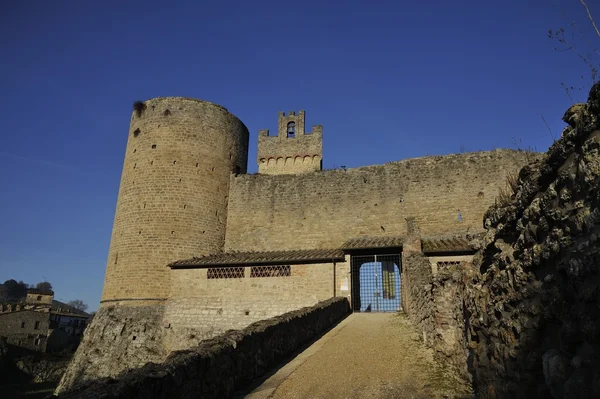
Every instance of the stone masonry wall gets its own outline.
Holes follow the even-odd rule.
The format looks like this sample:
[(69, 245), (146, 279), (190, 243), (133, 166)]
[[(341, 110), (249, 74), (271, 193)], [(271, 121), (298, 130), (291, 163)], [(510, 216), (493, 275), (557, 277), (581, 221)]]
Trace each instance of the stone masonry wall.
[(143, 110), (133, 112), (128, 137), (108, 259), (102, 301), (166, 299), (170, 292), (168, 262), (220, 251), (224, 244), (229, 180), (232, 173), (245, 173), (248, 153), (248, 130), (240, 120), (221, 106), (207, 102), (180, 97), (153, 98), (143, 103)]
[(421, 254), (413, 253), (402, 257), (402, 276), (403, 306), (404, 310), (409, 318), (415, 325), (422, 335), (423, 341), (430, 346), (434, 338), (435, 330), (435, 320), (434, 315), (435, 307), (432, 294), (432, 275), (431, 266), (429, 260)]
[(259, 159), (259, 174), (296, 174), (316, 171), (321, 170), (322, 160), (321, 156), (315, 155), (306, 155), (302, 156), (274, 157), (263, 158)]
[(46, 352), (49, 324), (49, 312), (40, 312), (32, 310), (21, 310), (12, 312), (0, 313), (0, 340), (4, 340), (6, 343), (36, 351)]
[[(294, 175), (241, 175), (231, 178), (225, 250), (270, 250), (328, 248), (337, 248), (349, 238), (360, 236), (404, 235), (406, 231), (404, 219), (408, 216), (415, 216), (424, 235), (482, 230), (481, 217), (494, 201), (508, 173), (515, 172), (527, 163), (527, 159), (536, 155), (510, 150), (496, 150), (487, 152), (425, 157), (380, 165), (345, 170), (332, 170)], [(458, 221), (458, 209), (461, 213), (462, 221)]]
[(164, 320), (169, 326), (165, 345), (169, 351), (188, 348), (197, 345), (199, 341), (216, 336), (230, 329), (241, 329), (252, 323), (315, 304), (335, 296), (334, 289), (335, 280), (333, 263), (290, 265), (290, 276), (274, 277), (251, 277), (251, 267), (245, 267), (244, 278), (207, 279), (208, 268), (190, 269), (173, 269), (172, 274), (173, 293), (171, 299), (167, 302)]
[(333, 298), (309, 308), (305, 308), (266, 320), (257, 322), (240, 331), (232, 331), (203, 342), (192, 350), (177, 352), (170, 355), (164, 364), (148, 364), (142, 368), (124, 373), (115, 379), (104, 379), (76, 387), (72, 391), (61, 394), (60, 398), (112, 399), (121, 398), (125, 399), (180, 398), (196, 397), (209, 398), (230, 398), (235, 391), (248, 385), (304, 345), (312, 341), (348, 315), (350, 311), (348, 301), (344, 298)]
[(569, 125), (540, 162), (522, 169), (516, 184), (514, 195), (491, 208), (485, 215), (485, 223), (488, 229), (483, 248), (475, 257), (473, 275), (466, 283), (464, 296), (470, 367), (479, 397), (488, 398), (542, 397), (547, 398), (600, 398), (600, 235), (600, 83), (591, 89), (587, 104), (576, 104), (568, 110), (563, 119)]
[(468, 351), (465, 330), (465, 312), (463, 300), (466, 289), (467, 275), (466, 270), (472, 269), (472, 262), (463, 260), (460, 264), (450, 265), (438, 270), (432, 281), (433, 320), (435, 327), (435, 335), (430, 345), (435, 351), (437, 358), (454, 368), (465, 381), (472, 381), (472, 376), (468, 366)]
[(91, 324), (85, 331), (83, 338), (55, 393), (60, 393), (71, 388), (77, 384), (103, 377), (113, 377), (128, 369), (141, 367), (148, 362), (162, 362), (167, 354), (163, 346), (164, 329), (162, 320), (164, 309), (162, 305), (153, 304), (149, 306), (106, 306), (100, 307)]

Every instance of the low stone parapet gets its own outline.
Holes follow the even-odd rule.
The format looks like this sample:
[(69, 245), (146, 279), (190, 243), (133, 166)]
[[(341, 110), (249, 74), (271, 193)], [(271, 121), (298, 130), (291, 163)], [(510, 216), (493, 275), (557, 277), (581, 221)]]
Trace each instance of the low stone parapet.
[(236, 391), (246, 386), (280, 363), (300, 348), (327, 331), (351, 312), (347, 298), (337, 297), (319, 303), (312, 307), (308, 307), (255, 323), (241, 330), (231, 330), (217, 337), (202, 342), (196, 349), (172, 353), (163, 364), (148, 363), (142, 368), (123, 373), (116, 378), (105, 378), (84, 384), (60, 395), (59, 398), (125, 398), (129, 399), (142, 398), (189, 398), (193, 397), (212, 398), (228, 398)]

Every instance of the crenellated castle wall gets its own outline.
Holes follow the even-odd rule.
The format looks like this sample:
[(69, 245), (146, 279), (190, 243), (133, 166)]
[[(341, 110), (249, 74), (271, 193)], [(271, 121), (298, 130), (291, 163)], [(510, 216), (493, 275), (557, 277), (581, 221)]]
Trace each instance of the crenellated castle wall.
[(225, 250), (275, 250), (325, 248), (337, 248), (350, 237), (406, 235), (406, 216), (415, 216), (424, 236), (458, 232), (477, 232), (483, 230), (482, 215), (494, 202), (500, 188), (505, 188), (507, 174), (515, 172), (537, 155), (515, 150), (494, 150), (494, 151), (425, 157), (345, 170), (332, 170), (292, 175), (239, 175), (231, 178)]

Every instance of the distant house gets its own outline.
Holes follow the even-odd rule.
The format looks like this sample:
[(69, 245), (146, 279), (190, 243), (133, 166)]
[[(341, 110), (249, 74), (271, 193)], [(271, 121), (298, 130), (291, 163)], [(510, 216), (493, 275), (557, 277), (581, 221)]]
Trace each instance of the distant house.
[(9, 288), (2, 284), (0, 284), (0, 299), (7, 298), (9, 293)]
[(5, 301), (0, 303), (0, 339), (9, 344), (41, 352), (56, 352), (78, 344), (87, 325), (90, 315), (67, 304), (53, 299), (54, 293), (50, 291), (42, 291), (35, 289), (29, 289), (25, 298), (13, 302)]

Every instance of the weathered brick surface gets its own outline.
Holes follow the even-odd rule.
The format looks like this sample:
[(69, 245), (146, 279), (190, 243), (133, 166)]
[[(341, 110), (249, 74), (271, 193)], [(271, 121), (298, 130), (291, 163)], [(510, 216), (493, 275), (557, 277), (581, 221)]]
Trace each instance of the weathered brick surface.
[(245, 173), (247, 164), (248, 132), (243, 123), (223, 107), (207, 102), (178, 97), (148, 99), (140, 116), (134, 110), (131, 120), (108, 260), (102, 300), (167, 298), (170, 290), (168, 262), (223, 250), (227, 212), (227, 201), (230, 173), (235, 172)]
[[(340, 247), (347, 238), (359, 236), (404, 235), (406, 231), (405, 220), (406, 216), (415, 216), (423, 235), (483, 230), (481, 217), (494, 201), (501, 187), (505, 187), (507, 174), (516, 171), (535, 155), (509, 150), (417, 158), (375, 166), (344, 170), (332, 170), (292, 175), (240, 175), (231, 179), (225, 250), (272, 250)], [(462, 221), (458, 221), (458, 209), (461, 213)]]
[(121, 374), (117, 379), (107, 378), (80, 386), (59, 396), (65, 398), (107, 399), (112, 398), (222, 398), (231, 397), (235, 390), (245, 386), (253, 381), (298, 349), (323, 333), (349, 314), (349, 304), (345, 298), (333, 298), (309, 308), (300, 309), (277, 317), (257, 322), (240, 331), (231, 331), (202, 343), (192, 350), (177, 352), (170, 355), (163, 365), (149, 364), (142, 368)]
[[(341, 277), (334, 277), (334, 263), (324, 263), (322, 264), (291, 265), (291, 275), (284, 277), (251, 277), (251, 267), (245, 267), (245, 278), (217, 279), (207, 279), (207, 269), (181, 269), (172, 271), (172, 296), (166, 305), (165, 322), (170, 324), (166, 345), (169, 350), (188, 348), (203, 339), (210, 338), (232, 328), (238, 329), (243, 328), (254, 322), (276, 316), (300, 308), (314, 305), (319, 302), (335, 296), (334, 283)], [(335, 264), (336, 273), (345, 273), (344, 262)]]

